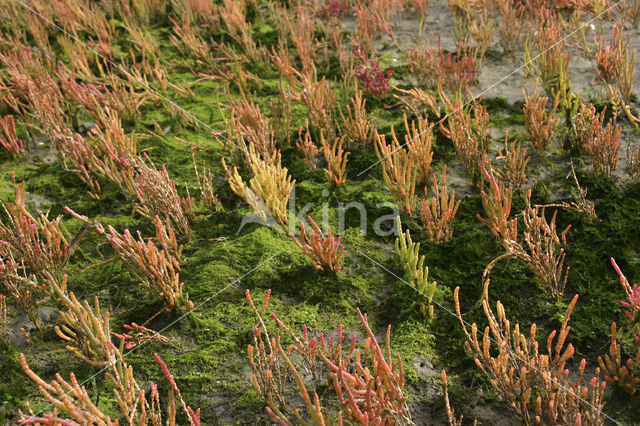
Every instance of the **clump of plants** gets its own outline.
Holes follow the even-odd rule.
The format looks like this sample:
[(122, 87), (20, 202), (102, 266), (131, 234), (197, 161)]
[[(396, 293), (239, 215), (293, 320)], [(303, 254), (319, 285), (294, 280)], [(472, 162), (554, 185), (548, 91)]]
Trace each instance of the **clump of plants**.
[[(463, 320), (458, 297), (459, 287), (454, 290), (456, 312), (467, 338), (465, 346), (477, 365), (488, 379), (495, 390), (524, 424), (554, 422), (569, 424), (604, 424), (605, 419), (602, 412), (604, 405), (603, 397), (606, 383), (599, 380), (600, 369), (596, 367), (596, 374), (589, 380), (585, 380), (584, 373), (587, 364), (584, 359), (580, 362), (578, 380), (569, 380), (569, 370), (565, 368), (566, 364), (576, 352), (572, 344), (565, 345), (570, 329), (567, 324), (578, 299), (577, 295), (572, 299), (559, 332), (555, 330), (551, 332), (547, 340), (547, 354), (541, 353), (536, 337), (536, 324), (532, 325), (528, 333), (522, 332), (519, 323), (512, 326), (506, 315), (505, 310), (500, 301), (496, 302), (496, 314), (490, 307), (488, 288), (490, 280), (486, 280), (483, 293), (482, 306), (489, 323), (482, 332), (475, 323), (470, 326)], [(497, 353), (493, 354), (490, 349), (496, 344)]]
[[(404, 372), (400, 355), (393, 356), (390, 347), (390, 326), (386, 329), (386, 346), (380, 346), (371, 329), (366, 315), (356, 310), (367, 336), (364, 348), (360, 349), (355, 335), (347, 341), (340, 325), (336, 339), (322, 335), (318, 337), (310, 337), (307, 325), (303, 326), (302, 337), (296, 334), (272, 313), (271, 317), (277, 326), (276, 332), (270, 334), (264, 319), (270, 295), (268, 290), (260, 310), (256, 307), (247, 289), (246, 297), (258, 321), (253, 332), (254, 344), (248, 346), (248, 354), (253, 373), (252, 382), (267, 406), (267, 413), (279, 424), (293, 424), (292, 419), (305, 424), (309, 419), (315, 424), (331, 424), (335, 415), (323, 406), (317, 391), (322, 382), (322, 372), (326, 372), (327, 383), (338, 397), (339, 405), (337, 424), (348, 422), (386, 424), (403, 424), (411, 421), (403, 389), (405, 385)], [(294, 384), (304, 404), (304, 408), (298, 408), (294, 403), (288, 402), (288, 386)], [(313, 380), (310, 391), (303, 378), (303, 374), (310, 374)], [(292, 342), (286, 351), (283, 346), (283, 337)]]
[[(640, 290), (626, 278), (638, 274), (637, 258), (640, 152), (633, 135), (640, 122), (633, 82), (635, 59), (630, 31), (640, 22), (640, 1), (574, 0), (448, 0), (445, 7), (426, 0), (283, 1), (267, 0), (106, 0), (32, 0), (0, 3), (0, 375), (0, 424), (68, 425), (261, 423), (413, 425), (427, 422), (461, 425), (461, 414), (485, 423), (600, 425), (608, 421), (632, 424), (640, 380)], [(600, 263), (613, 255), (623, 292), (609, 292), (610, 271)], [(474, 362), (490, 393), (478, 399), (477, 374), (463, 367)], [(425, 28), (434, 20), (451, 27), (426, 38)], [(444, 386), (442, 397), (429, 390), (440, 370)], [(574, 76), (590, 65), (591, 86)], [(625, 177), (618, 172), (621, 151), (626, 152)], [(251, 294), (266, 294), (262, 304), (254, 304)], [(482, 292), (474, 310), (461, 311)], [(246, 305), (235, 290), (246, 287)], [(523, 95), (503, 91), (526, 86)], [(579, 346), (586, 360), (574, 360)]]
[(357, 61), (354, 71), (356, 77), (361, 85), (367, 93), (378, 98), (382, 98), (386, 97), (390, 87), (389, 81), (393, 73), (391, 66), (385, 71), (381, 68), (380, 64), (366, 54), (364, 49), (357, 44), (354, 44), (352, 51)]

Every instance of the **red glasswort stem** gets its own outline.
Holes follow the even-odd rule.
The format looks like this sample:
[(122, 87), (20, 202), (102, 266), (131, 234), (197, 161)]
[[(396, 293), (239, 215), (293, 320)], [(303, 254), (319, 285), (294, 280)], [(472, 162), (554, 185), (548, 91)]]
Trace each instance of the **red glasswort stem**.
[(291, 232), (290, 236), (302, 251), (314, 261), (314, 266), (319, 270), (323, 271), (326, 266), (333, 271), (338, 271), (341, 269), (339, 265), (340, 257), (345, 247), (340, 248), (341, 240), (341, 236), (336, 240), (332, 235), (330, 229), (326, 238), (322, 235), (322, 231), (309, 215), (308, 219), (315, 230), (307, 235), (304, 224), (301, 224), (300, 242)]
[(164, 375), (173, 387), (177, 387), (173, 377), (168, 368), (164, 362), (159, 356), (157, 353), (154, 353), (154, 357), (160, 366), (162, 370)]
[(610, 258), (612, 265), (618, 274), (620, 278), (621, 283), (623, 284), (628, 283), (628, 280), (627, 279), (620, 269), (615, 260), (613, 257)]
[(355, 43), (352, 49), (352, 51), (360, 63), (356, 67), (354, 71), (359, 81), (364, 87), (366, 92), (379, 98), (385, 98), (390, 87), (389, 80), (394, 72), (390, 66), (385, 72), (381, 69), (380, 64), (373, 59), (368, 57), (361, 46)]

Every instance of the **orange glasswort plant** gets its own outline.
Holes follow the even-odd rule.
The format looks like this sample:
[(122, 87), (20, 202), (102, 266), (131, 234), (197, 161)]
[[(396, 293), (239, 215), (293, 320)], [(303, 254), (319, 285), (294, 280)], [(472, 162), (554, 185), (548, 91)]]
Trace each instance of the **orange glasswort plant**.
[(634, 29), (636, 34), (638, 34), (640, 25), (640, 0), (632, 0), (625, 3), (622, 10), (623, 15), (626, 20), (630, 21)]
[[(411, 424), (404, 387), (404, 372), (400, 355), (392, 356), (390, 345), (390, 325), (387, 329), (385, 347), (381, 347), (371, 329), (366, 315), (357, 310), (360, 320), (366, 331), (367, 339), (363, 351), (357, 348), (356, 335), (352, 338), (348, 350), (344, 348), (345, 338), (340, 324), (336, 341), (322, 333), (319, 338), (309, 336), (307, 325), (303, 326), (303, 337), (299, 337), (272, 312), (271, 316), (280, 330), (284, 330), (293, 342), (286, 350), (282, 347), (282, 338), (278, 330), (272, 338), (263, 319), (272, 291), (267, 291), (264, 302), (260, 310), (255, 306), (247, 288), (246, 297), (258, 321), (253, 331), (254, 345), (248, 345), (248, 354), (253, 373), (252, 382), (267, 406), (266, 411), (280, 425), (293, 425), (292, 416), (301, 424), (309, 424), (294, 403), (287, 403), (284, 396), (288, 385), (292, 380), (296, 383), (299, 394), (303, 401), (307, 416), (314, 425), (329, 425), (333, 423), (317, 392), (321, 370), (326, 370), (328, 383), (338, 396), (341, 410), (337, 414), (337, 425), (343, 425), (343, 419), (348, 423), (385, 425)], [(298, 365), (300, 360), (305, 373), (313, 377), (311, 393)]]
[(432, 47), (427, 38), (422, 45), (417, 46), (407, 53), (411, 72), (419, 83), (430, 89), (436, 89), (442, 84), (450, 94), (462, 96), (466, 94), (469, 86), (476, 82), (484, 53), (483, 49), (470, 42), (470, 34), (465, 38), (458, 39), (456, 51), (445, 53), (441, 46), (441, 38), (438, 38), (437, 48)]
[[(447, 192), (446, 173), (447, 167), (445, 163), (442, 175), (442, 184), (439, 188), (434, 172), (432, 188), (436, 194), (430, 199), (425, 199), (422, 204), (420, 215), (421, 222), (426, 228), (426, 234), (429, 239), (437, 244), (449, 240), (453, 234), (453, 220), (455, 217), (461, 200), (455, 200), (455, 191)], [(425, 186), (425, 197), (427, 194), (427, 189)]]
[(138, 230), (137, 240), (127, 228), (122, 235), (111, 226), (104, 227), (96, 221), (91, 224), (86, 216), (79, 215), (66, 206), (65, 210), (74, 217), (92, 226), (96, 233), (105, 237), (112, 247), (115, 253), (113, 260), (120, 259), (134, 277), (155, 296), (165, 302), (168, 310), (193, 310), (194, 304), (183, 291), (184, 283), (180, 282), (179, 274), (182, 246), (178, 246), (173, 228), (169, 221), (162, 221), (158, 216), (154, 217), (156, 226), (156, 240), (160, 248), (151, 240), (146, 241)]
[(625, 50), (628, 44), (628, 39), (626, 42), (622, 37), (622, 29), (619, 23), (612, 28), (610, 37), (607, 45), (603, 36), (597, 37), (594, 31), (594, 48), (595, 52), (594, 56), (596, 63), (598, 75), (607, 83), (615, 83), (620, 65), (624, 59)]
[(501, 19), (498, 28), (499, 43), (506, 55), (512, 56), (517, 49), (521, 46), (523, 35), (525, 28), (526, 21), (522, 20), (518, 5), (509, 0), (496, 0), (495, 5)]
[[(69, 350), (93, 365), (102, 366), (107, 370), (107, 384), (112, 390), (124, 421), (129, 424), (151, 424), (155, 426), (167, 425), (176, 426), (176, 399), (180, 403), (191, 426), (200, 426), (200, 410), (194, 410), (185, 403), (173, 377), (166, 365), (158, 355), (154, 356), (170, 385), (166, 411), (161, 408), (157, 386), (151, 381), (150, 401), (146, 396), (146, 392), (136, 381), (133, 374), (133, 368), (124, 361), (124, 338), (117, 347), (111, 340), (112, 334), (109, 327), (109, 313), (101, 314), (97, 298), (94, 309), (85, 301), (83, 305), (70, 293), (73, 300), (70, 306), (70, 310), (64, 317), (66, 324), (63, 328), (64, 334), (60, 329), (56, 330), (62, 338), (77, 346), (68, 346)], [(23, 370), (39, 387), (39, 391), (54, 407), (53, 412), (46, 414), (20, 413), (19, 424), (47, 425), (59, 425), (96, 424), (108, 426), (117, 426), (120, 422), (103, 413), (88, 394), (85, 387), (80, 384), (72, 372), (69, 381), (64, 380), (60, 374), (56, 374), (56, 379), (50, 383), (46, 382), (29, 367), (24, 354), (19, 354)], [(162, 421), (162, 412), (166, 413), (166, 423)], [(59, 412), (65, 414), (68, 418), (58, 417)]]
[[(441, 370), (441, 375), (443, 382), (443, 390), (445, 402), (445, 407), (447, 414), (447, 418), (450, 426), (463, 426), (463, 417), (465, 416), (456, 417), (455, 411), (451, 406), (449, 398), (448, 387), (447, 375), (445, 370)], [(474, 426), (478, 423), (474, 422)]]
[(356, 84), (356, 94), (351, 100), (351, 105), (346, 105), (347, 111), (346, 117), (340, 109), (340, 112), (343, 125), (343, 130), (350, 144), (356, 147), (367, 148), (371, 140), (374, 128), (373, 123), (367, 117), (366, 106), (366, 100), (363, 96), (363, 92), (358, 89)]
[(298, 247), (309, 257), (314, 261), (314, 267), (322, 272), (327, 268), (332, 271), (336, 272), (341, 269), (339, 263), (344, 247), (340, 247), (341, 239), (341, 235), (336, 240), (333, 236), (329, 228), (327, 237), (324, 237), (322, 231), (309, 215), (307, 218), (314, 229), (308, 234), (305, 230), (304, 223), (301, 223), (300, 241), (295, 237), (293, 233), (289, 234)]
[(559, 123), (560, 119), (555, 117), (557, 111), (560, 103), (559, 93), (557, 94), (550, 110), (546, 110), (549, 98), (540, 96), (537, 91), (537, 85), (539, 80), (537, 80), (533, 95), (529, 96), (523, 88), (523, 92), (525, 100), (525, 104), (523, 108), (525, 124), (529, 137), (535, 149), (541, 154), (546, 153), (551, 144)]
[(454, 290), (455, 309), (467, 339), (465, 346), (477, 365), (488, 379), (495, 390), (507, 403), (509, 408), (515, 412), (523, 424), (542, 423), (547, 424), (604, 425), (605, 418), (602, 412), (605, 381), (599, 382), (600, 369), (596, 367), (595, 376), (585, 383), (584, 372), (587, 362), (583, 359), (580, 363), (577, 380), (570, 379), (566, 364), (573, 356), (575, 352), (573, 345), (564, 346), (570, 330), (567, 324), (578, 298), (575, 296), (567, 309), (560, 331), (553, 330), (547, 339), (547, 355), (539, 352), (539, 344), (536, 338), (537, 326), (533, 324), (528, 335), (522, 332), (519, 324), (512, 325), (506, 316), (505, 309), (501, 302), (496, 302), (496, 315), (490, 308), (488, 289), (490, 280), (485, 280), (482, 305), (489, 324), (482, 333), (474, 322), (469, 329), (467, 324), (462, 317), (459, 300), (459, 286)]
[(172, 43), (181, 54), (187, 56), (192, 56), (195, 62), (198, 67), (212, 67), (214, 62), (209, 45), (199, 36), (196, 25), (192, 25), (190, 14), (184, 11), (179, 22), (170, 17), (169, 18), (173, 25), (173, 33), (169, 36)]
[(170, 176), (164, 164), (159, 170), (145, 153), (146, 162), (141, 159), (137, 159), (136, 164), (135, 187), (138, 203), (136, 207), (137, 211), (149, 218), (160, 216), (167, 221), (171, 222), (176, 228), (181, 237), (188, 240), (191, 234), (188, 216), (195, 217), (192, 208), (195, 200), (191, 198), (187, 186), (186, 197), (182, 197), (178, 194), (175, 181)]
[(541, 206), (535, 206), (538, 207), (560, 207), (568, 210), (572, 210), (584, 214), (591, 220), (597, 217), (595, 209), (595, 202), (586, 198), (587, 196), (588, 190), (581, 187), (577, 178), (572, 159), (571, 161), (571, 173), (578, 193), (577, 196), (577, 201), (548, 204)]
[(308, 126), (308, 120), (305, 121), (306, 127), (306, 131), (303, 139), (302, 134), (304, 128), (300, 127), (298, 132), (299, 140), (296, 144), (296, 146), (300, 152), (304, 155), (304, 161), (307, 166), (310, 170), (315, 170), (317, 166), (317, 158), (319, 153), (319, 149), (313, 141)]
[(628, 48), (629, 42), (629, 38), (623, 40), (622, 33), (623, 24), (617, 23), (612, 29), (608, 45), (605, 45), (603, 38), (595, 38), (595, 57), (598, 75), (607, 83), (616, 85), (622, 98), (625, 102), (629, 101), (631, 94), (636, 59), (635, 54)]
[(509, 219), (513, 194), (513, 188), (498, 180), (489, 163), (489, 170), (487, 170), (487, 160), (485, 159), (483, 163), (483, 171), (488, 182), (488, 192), (485, 192), (485, 184), (483, 180), (481, 191), (482, 203), (486, 218), (482, 218), (478, 213), (478, 218), (487, 226), (494, 236), (496, 236), (508, 252), (510, 248), (517, 238), (517, 222)]
[(206, 168), (206, 164), (203, 159), (202, 176), (199, 174), (194, 152), (192, 156), (196, 179), (198, 183), (198, 187), (200, 192), (200, 198), (206, 208), (216, 211), (220, 210), (222, 206), (218, 197), (214, 192), (213, 175), (212, 171)]
[(572, 109), (564, 114), (569, 116), (565, 118), (565, 124), (568, 131), (565, 140), (564, 151), (573, 151), (582, 154), (588, 153), (589, 148), (597, 136), (598, 131), (604, 124), (606, 111), (603, 109), (599, 114), (596, 110), (595, 106), (591, 103), (579, 97), (574, 97), (573, 104), (571, 105)]
[(419, 172), (417, 163), (413, 162), (409, 152), (401, 147), (396, 137), (392, 138), (392, 143), (387, 145), (385, 135), (381, 135), (375, 131), (376, 141), (375, 147), (377, 156), (383, 169), (383, 177), (391, 194), (402, 211), (410, 215), (418, 202), (415, 193), (415, 189)]
[(374, 49), (373, 41), (382, 34), (388, 34), (393, 40), (393, 32), (391, 27), (388, 22), (389, 16), (387, 8), (384, 5), (393, 7), (394, 0), (375, 0), (371, 2), (364, 2), (360, 0), (356, 0), (354, 6), (354, 10), (357, 21), (357, 26), (356, 41), (368, 52), (372, 52)]
[[(123, 324), (123, 328), (126, 330), (120, 334), (114, 333), (112, 334), (119, 339), (124, 341), (124, 349), (129, 350), (146, 343), (147, 342), (154, 341), (167, 346), (175, 346), (170, 339), (151, 329), (133, 322), (129, 324)], [(148, 323), (149, 319), (145, 322)]]
[(502, 169), (496, 171), (500, 179), (512, 185), (521, 192), (526, 182), (526, 168), (530, 158), (527, 154), (528, 148), (522, 149), (521, 144), (517, 139), (509, 142), (508, 131), (505, 131), (504, 152), (499, 148), (498, 155), (495, 159), (504, 161), (505, 165)]
[(417, 200), (415, 193), (415, 187), (418, 182), (428, 184), (433, 171), (431, 164), (433, 158), (432, 145), (434, 137), (432, 129), (433, 125), (429, 124), (428, 120), (419, 118), (417, 124), (412, 120), (410, 125), (405, 114), (404, 119), (405, 135), (404, 144), (400, 144), (394, 128), (391, 128), (391, 144), (387, 144), (385, 135), (381, 135), (376, 131), (374, 132), (376, 140), (376, 154), (383, 168), (383, 176), (390, 192), (394, 197), (399, 207), (409, 215), (416, 208)]
[(524, 60), (527, 65), (525, 69), (528, 74), (538, 76), (547, 95), (552, 98), (566, 90), (570, 83), (569, 68), (571, 54), (566, 50), (567, 45), (562, 24), (556, 13), (545, 19), (538, 19), (538, 27), (525, 43)]
[(60, 216), (52, 220), (38, 210), (36, 217), (28, 211), (25, 204), (25, 181), (14, 186), (15, 198), (12, 203), (1, 203), (7, 220), (0, 219), (0, 279), (9, 294), (28, 315), (39, 330), (40, 328), (37, 313), (38, 304), (43, 300), (40, 296), (50, 297), (61, 306), (65, 305), (62, 299), (66, 293), (66, 277), (65, 272), (66, 264), (75, 246), (86, 232), (82, 229), (69, 243), (67, 233), (62, 225)]
[(604, 357), (599, 356), (598, 359), (599, 364), (604, 374), (605, 379), (609, 385), (620, 387), (630, 394), (635, 394), (640, 387), (640, 377), (638, 377), (638, 371), (640, 368), (640, 335), (636, 324), (633, 339), (632, 355), (624, 362), (622, 352), (623, 343), (618, 341), (618, 332), (616, 323), (614, 321), (611, 326), (611, 340), (608, 352)]
[(591, 142), (587, 147), (587, 151), (592, 158), (594, 174), (602, 174), (609, 177), (616, 168), (622, 143), (620, 139), (622, 134), (622, 127), (616, 123), (610, 122), (605, 126), (599, 119), (594, 124), (594, 137)]
[(310, 75), (315, 69), (315, 62), (320, 55), (319, 49), (322, 45), (316, 37), (315, 27), (316, 25), (314, 17), (303, 7), (293, 8), (294, 14), (284, 13), (284, 20), (287, 28), (280, 28), (282, 31), (280, 38), (282, 40), (282, 35), (287, 34), (292, 44), (294, 45), (302, 66), (302, 70), (303, 74)]
[(61, 223), (61, 216), (49, 221), (47, 216), (38, 211), (36, 218), (28, 210), (25, 204), (26, 190), (24, 181), (19, 184), (14, 185), (14, 201), (10, 203), (1, 202), (6, 218), (6, 222), (0, 219), (0, 252), (5, 258), (10, 252), (18, 257), (19, 262), (39, 279), (44, 279), (47, 272), (52, 274), (59, 279), (64, 273), (64, 268), (70, 252), (65, 231)]
[(0, 134), (0, 145), (10, 152), (14, 158), (19, 157), (24, 154), (24, 150), (25, 150), (23, 142), (17, 137), (14, 119), (12, 115), (8, 115), (4, 117), (0, 117), (0, 129), (3, 131)]
[(421, 117), (429, 111), (433, 112), (438, 118), (441, 116), (441, 109), (433, 95), (419, 88), (415, 87), (409, 90), (404, 90), (399, 88), (395, 88), (394, 98), (398, 99), (403, 108), (412, 114)]
[(327, 163), (327, 167), (325, 170), (325, 174), (329, 180), (337, 186), (345, 184), (347, 179), (346, 172), (346, 167), (348, 160), (349, 152), (345, 152), (342, 147), (345, 137), (336, 137), (332, 145), (325, 139), (321, 130), (321, 141), (323, 146), (324, 156)]
[[(337, 341), (335, 346), (321, 338), (319, 355), (329, 368), (328, 378), (332, 383), (346, 417), (362, 424), (369, 424), (392, 425), (410, 419), (404, 387), (405, 383), (402, 361), (398, 352), (393, 358), (390, 342), (391, 325), (387, 326), (385, 350), (382, 349), (368, 323), (367, 315), (362, 313), (357, 309), (358, 316), (367, 333), (367, 339), (363, 353), (355, 347), (355, 339), (352, 339), (350, 350), (344, 359), (342, 345), (344, 339), (340, 329)], [(355, 368), (350, 366), (355, 359)]]
[(127, 123), (139, 118), (141, 112), (141, 107), (151, 99), (150, 94), (143, 92), (136, 92), (134, 83), (124, 80), (112, 75), (104, 82), (94, 84), (78, 81), (78, 76), (62, 64), (56, 72), (56, 76), (60, 78), (60, 87), (65, 97), (68, 102), (80, 104), (86, 108), (86, 112), (99, 121), (103, 121), (100, 117), (102, 109), (106, 106), (115, 111)]
[(493, 14), (489, 9), (489, 7), (482, 5), (482, 2), (478, 2), (481, 10), (474, 10), (471, 14), (467, 16), (467, 22), (470, 36), (479, 44), (479, 46), (482, 52), (484, 52), (491, 47), (491, 44), (495, 30), (495, 21), (492, 16)]
[(530, 203), (531, 189), (525, 193), (525, 208), (522, 212), (523, 233), (520, 239), (518, 235), (518, 218), (509, 219), (512, 196), (512, 187), (507, 188), (503, 182), (499, 182), (492, 169), (489, 173), (483, 165), (485, 176), (489, 183), (489, 192), (484, 192), (484, 182), (481, 193), (483, 205), (487, 218), (477, 217), (484, 223), (499, 240), (506, 252), (491, 261), (485, 269), (483, 276), (487, 276), (495, 264), (500, 260), (510, 257), (515, 257), (526, 262), (538, 279), (538, 285), (541, 290), (548, 291), (554, 296), (558, 298), (562, 297), (568, 274), (569, 268), (564, 267), (565, 252), (563, 247), (566, 243), (566, 235), (571, 225), (566, 228), (558, 236), (556, 225), (556, 210), (548, 223), (545, 214), (545, 206), (538, 206), (532, 207)]
[(285, 95), (291, 100), (304, 105), (308, 109), (310, 125), (319, 130), (323, 130), (329, 138), (335, 137), (336, 133), (333, 110), (336, 102), (335, 95), (335, 90), (327, 79), (323, 77), (319, 79), (315, 66), (307, 72), (300, 72), (292, 66), (293, 59), (286, 50), (282, 49), (277, 52), (274, 51), (271, 57), (274, 63), (281, 73), (281, 75), (289, 84), (290, 88)]
[[(404, 116), (405, 138), (405, 145), (409, 153), (410, 161), (416, 164), (418, 171), (418, 182), (427, 184), (433, 172), (432, 164), (433, 156), (432, 146), (434, 142), (433, 125), (429, 123), (427, 119), (418, 118), (417, 122), (412, 120), (409, 125), (406, 115)], [(392, 126), (392, 136), (396, 141), (396, 134)]]
[(482, 178), (482, 164), (483, 158), (488, 152), (491, 140), (491, 130), (489, 126), (489, 115), (486, 107), (481, 104), (479, 100), (474, 100), (469, 108), (465, 108), (459, 97), (454, 105), (440, 88), (440, 95), (447, 109), (450, 113), (447, 120), (447, 127), (442, 120), (439, 126), (443, 135), (452, 141), (458, 157), (465, 167), (473, 185), (478, 185)]
[(245, 15), (246, 1), (224, 0), (223, 4), (217, 10), (222, 20), (228, 29), (228, 33), (241, 47), (244, 54), (250, 61), (259, 62), (265, 59), (266, 55), (266, 50), (261, 46), (256, 45), (251, 34), (252, 26), (247, 20)]
[[(264, 159), (271, 157), (276, 150), (276, 142), (274, 138), (274, 132), (270, 125), (268, 118), (262, 113), (259, 106), (252, 100), (249, 100), (241, 89), (241, 99), (237, 101), (233, 100), (229, 94), (230, 106), (232, 112), (231, 127), (234, 133), (241, 138), (239, 139), (239, 145), (243, 147), (247, 144), (253, 146), (258, 154)], [(235, 149), (235, 145), (231, 148)], [(246, 156), (246, 148), (244, 154)]]
[(110, 327), (110, 316), (109, 311), (102, 315), (98, 298), (94, 298), (94, 308), (86, 301), (80, 302), (75, 296), (73, 292), (69, 292), (64, 298), (67, 311), (60, 311), (61, 325), (54, 328), (57, 335), (63, 340), (67, 342), (66, 349), (86, 363), (96, 367), (104, 367), (109, 365), (112, 360), (111, 356), (113, 352)]
[(631, 394), (634, 394), (640, 387), (640, 378), (638, 375), (640, 368), (640, 323), (636, 316), (640, 311), (640, 287), (636, 283), (632, 287), (627, 279), (613, 258), (610, 258), (611, 262), (618, 275), (626, 297), (625, 301), (620, 302), (622, 307), (626, 308), (625, 312), (629, 329), (628, 332), (632, 344), (624, 346), (630, 346), (631, 356), (624, 362), (622, 356), (621, 343), (617, 341), (618, 332), (616, 322), (612, 323), (611, 330), (611, 342), (609, 348), (609, 353), (603, 357), (598, 357), (598, 361), (604, 373), (604, 377), (610, 385), (620, 387)]
[(102, 112), (100, 124), (92, 129), (88, 138), (72, 131), (69, 127), (57, 124), (57, 120), (49, 119), (56, 146), (64, 168), (76, 174), (83, 182), (89, 186), (89, 195), (95, 199), (100, 199), (101, 186), (97, 178), (105, 178), (114, 183), (126, 194), (132, 195), (134, 191), (133, 166), (133, 159), (136, 154), (137, 146), (136, 138), (125, 135), (118, 116), (115, 112), (105, 108)]
[(41, 330), (37, 313), (40, 300), (36, 297), (40, 289), (41, 289), (36, 282), (30, 280), (23, 265), (15, 260), (13, 253), (7, 251), (3, 240), (0, 244), (0, 254), (2, 258), (0, 261), (0, 280), (3, 282), (5, 291), (13, 300), (28, 316), (38, 330)]

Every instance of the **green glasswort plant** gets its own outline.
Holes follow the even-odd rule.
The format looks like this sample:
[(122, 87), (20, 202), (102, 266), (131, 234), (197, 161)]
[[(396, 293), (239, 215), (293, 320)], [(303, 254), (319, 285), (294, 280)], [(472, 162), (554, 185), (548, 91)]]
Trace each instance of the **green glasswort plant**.
[(428, 267), (424, 265), (425, 261), (425, 255), (419, 256), (420, 243), (413, 243), (408, 229), (405, 234), (402, 231), (400, 218), (398, 216), (397, 221), (397, 231), (398, 237), (395, 242), (396, 252), (400, 259), (404, 269), (409, 285), (415, 289), (420, 295), (419, 302), (421, 313), (425, 316), (433, 317), (433, 307), (432, 302), (436, 288), (436, 281), (429, 282), (429, 271)]

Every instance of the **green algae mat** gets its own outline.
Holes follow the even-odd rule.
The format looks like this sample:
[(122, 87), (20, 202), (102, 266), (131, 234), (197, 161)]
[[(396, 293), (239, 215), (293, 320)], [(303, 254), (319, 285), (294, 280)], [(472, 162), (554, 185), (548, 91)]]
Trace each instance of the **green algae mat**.
[(638, 424), (640, 413), (640, 277), (640, 164), (638, 83), (634, 76), (640, 1), (611, 1), (331, 0), (108, 0), (7, 0), (0, 3), (0, 297), (0, 424), (417, 424)]

